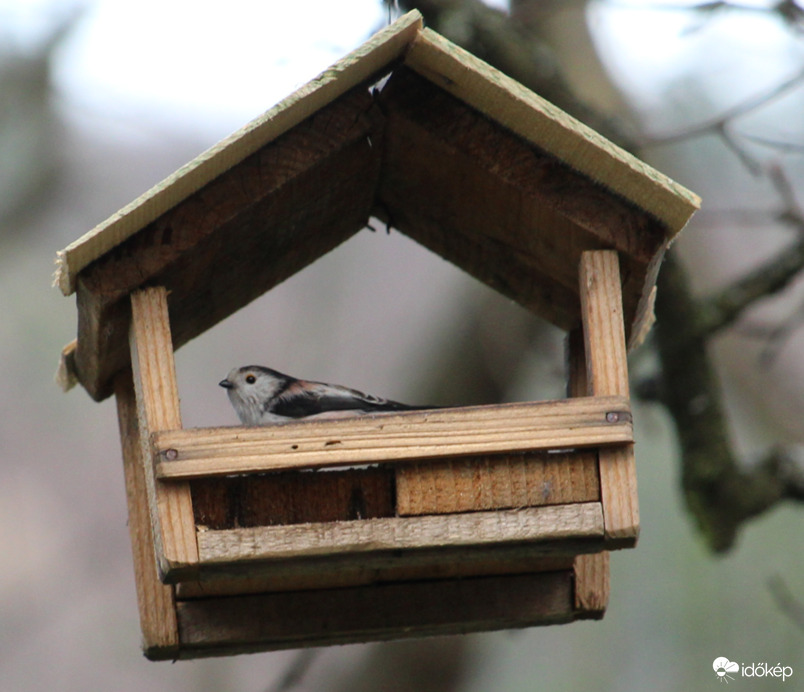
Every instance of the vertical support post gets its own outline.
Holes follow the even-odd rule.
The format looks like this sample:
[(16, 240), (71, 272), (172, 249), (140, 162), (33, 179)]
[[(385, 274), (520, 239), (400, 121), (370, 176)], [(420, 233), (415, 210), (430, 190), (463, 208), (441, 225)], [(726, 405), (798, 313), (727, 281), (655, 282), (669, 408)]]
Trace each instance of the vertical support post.
[(162, 579), (191, 578), (198, 561), (198, 549), (189, 482), (158, 482), (155, 477), (150, 436), (156, 431), (181, 429), (181, 421), (174, 358), (167, 303), (167, 293), (164, 287), (153, 287), (136, 291), (131, 296), (132, 320), (130, 334), (130, 343), (133, 377), (137, 401), (140, 439), (148, 499), (155, 541), (157, 564)]
[(131, 372), (118, 373), (115, 382), (115, 391), (122, 450), (130, 532), (138, 606), (145, 654), (150, 659), (176, 659), (179, 651), (179, 637), (173, 586), (163, 584), (159, 581), (154, 549), (152, 526), (147, 506), (146, 480), (144, 469), (149, 460), (142, 458), (136, 399)]
[[(618, 257), (616, 251), (587, 251), (582, 254), (580, 265), (580, 289), (588, 390), (592, 396), (629, 395), (629, 387), (623, 317), (621, 282)], [(606, 539), (612, 547), (634, 545), (639, 531), (636, 473), (633, 446), (600, 449), (599, 463), (605, 532)]]
[[(610, 554), (607, 550), (597, 553), (576, 555), (573, 561), (574, 585), (574, 609), (578, 617), (596, 619), (602, 618), (608, 605), (610, 590)], [(583, 330), (577, 329), (570, 332), (567, 337), (567, 397), (588, 396), (588, 384)], [(596, 452), (594, 458), (595, 467), (600, 466)]]

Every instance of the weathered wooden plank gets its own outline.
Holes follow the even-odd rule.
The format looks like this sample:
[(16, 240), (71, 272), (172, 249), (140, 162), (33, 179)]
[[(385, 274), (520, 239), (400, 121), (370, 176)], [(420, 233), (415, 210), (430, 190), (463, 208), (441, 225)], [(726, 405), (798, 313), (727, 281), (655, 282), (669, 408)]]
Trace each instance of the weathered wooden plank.
[[(699, 204), (697, 197), (621, 151), (542, 100), (433, 33), (421, 30), (421, 15), (411, 12), (272, 110), (194, 160), (59, 254), (58, 283), (66, 293), (78, 291), (79, 337), (74, 357), (64, 359), (66, 384), (78, 379), (97, 401), (111, 394), (113, 373), (128, 366), (125, 337), (128, 315), (127, 293), (146, 283), (166, 285), (177, 317), (173, 334), (176, 348), (322, 255), (363, 227), (372, 209), (408, 234), (502, 292), (567, 329), (577, 324), (578, 303), (576, 269), (579, 250), (606, 246), (621, 250), (635, 266), (624, 266), (626, 330), (635, 322), (641, 336), (658, 261), (667, 243)], [(414, 97), (433, 121), (410, 120), (395, 110), (398, 84), (407, 74), (433, 93), (437, 103)], [(384, 144), (385, 121), (367, 87), (390, 68), (395, 74), (378, 98), (394, 119), (390, 146)], [(381, 165), (385, 170), (379, 194), (375, 197)], [(554, 231), (546, 241), (539, 228)], [(484, 127), (496, 142), (482, 136)]]
[(442, 89), (446, 90), (525, 139), (542, 147), (580, 172), (608, 186), (624, 198), (632, 201), (666, 224), (669, 239), (679, 232), (700, 205), (699, 197), (609, 141), (602, 136), (504, 74), (429, 29), (423, 29), (416, 37), (405, 56), (405, 63)]
[(259, 475), (190, 480), (196, 524), (214, 530), (256, 526), (351, 520), (395, 516), (393, 470), (384, 466), (355, 469), (340, 469), (323, 473), (312, 471), (293, 471)]
[(399, 57), (421, 28), (423, 19), (418, 11), (412, 11), (378, 32), (364, 44), (337, 62), (321, 74), (275, 106), (211, 148), (158, 184), (137, 199), (58, 253), (58, 266), (54, 282), (66, 296), (74, 291), (76, 278), (79, 272), (192, 194), (267, 144), (273, 141), (329, 103), (364, 81)]
[(77, 281), (78, 343), (74, 361), (80, 382), (98, 401), (110, 393), (110, 376), (128, 365), (126, 339), (128, 320), (128, 294), (141, 285), (164, 285), (169, 291), (175, 349), (325, 254), (363, 228), (369, 218), (379, 173), (384, 121), (366, 86), (355, 88), (220, 175), (190, 197), (171, 208), (81, 272)]
[(173, 569), (190, 570), (199, 561), (190, 489), (188, 483), (162, 484), (155, 479), (150, 445), (151, 435), (160, 430), (181, 428), (181, 420), (165, 287), (153, 287), (134, 292), (131, 296), (131, 323), (130, 336), (132, 369), (137, 401), (142, 460), (159, 569), (162, 575)]
[(355, 521), (245, 528), (220, 531), (201, 531), (198, 538), (200, 559), (205, 563), (267, 560), (274, 562), (311, 559), (320, 557), (337, 559), (344, 556), (361, 560), (373, 553), (389, 553), (392, 561), (398, 560), (398, 551), (430, 549), (445, 550), (481, 546), (528, 545), (542, 544), (544, 552), (562, 552), (562, 541), (592, 541), (602, 535), (600, 503), (591, 502), (513, 510), (444, 515), (370, 519)]
[(629, 326), (645, 286), (647, 266), (664, 247), (666, 228), (651, 215), (599, 185), (551, 154), (494, 123), (455, 97), (410, 70), (396, 69), (379, 98), (387, 118), (384, 161), (376, 213), (386, 216), (394, 226), (485, 283), (566, 330), (577, 325), (579, 312), (578, 268), (581, 252), (603, 246), (622, 250), (627, 260), (626, 315)]
[(559, 449), (632, 442), (629, 407), (625, 398), (594, 398), (419, 411), (249, 428), (240, 427), (161, 431), (153, 435), (158, 478), (177, 479), (300, 468), (308, 468), (477, 454)]
[(115, 390), (121, 441), (128, 510), (128, 523), (132, 548), (135, 582), (144, 649), (148, 657), (171, 659), (177, 658), (179, 648), (179, 635), (175, 609), (174, 587), (162, 584), (159, 580), (154, 548), (154, 541), (147, 500), (146, 481), (144, 470), (147, 462), (143, 459), (140, 441), (137, 405), (131, 373), (121, 373), (116, 377)]
[[(598, 619), (603, 617), (609, 598), (609, 564), (610, 560), (608, 551), (576, 556), (573, 567), (575, 579), (575, 608), (577, 617)], [(587, 370), (583, 329), (578, 328), (568, 333), (566, 343), (567, 369), (567, 396), (572, 397), (580, 397), (589, 395), (589, 380)], [(596, 469), (599, 465), (599, 455), (595, 454), (594, 460)]]
[[(594, 251), (583, 253), (580, 268), (580, 279), (588, 384), (594, 396), (629, 395), (629, 387), (620, 282), (620, 273), (617, 253), (613, 251)], [(633, 447), (629, 445), (609, 450), (600, 449), (601, 496), (606, 520), (606, 534), (613, 547), (626, 547), (635, 543), (639, 530), (639, 519), (636, 471)]]
[(386, 584), (377, 586), (295, 592), (249, 596), (199, 599), (178, 603), (178, 614), (182, 645), (180, 659), (290, 648), (503, 629), (570, 622), (573, 617), (572, 575), (567, 571), (529, 574)]
[(608, 604), (610, 588), (610, 553), (606, 551), (595, 553), (576, 555), (573, 567), (575, 584), (574, 603), (576, 617), (587, 619), (599, 619), (603, 617)]
[(597, 501), (600, 497), (596, 450), (554, 453), (527, 453), (512, 455), (492, 455), (418, 464), (397, 465), (397, 511), (399, 515), (444, 514), (468, 511), (526, 507), (577, 502)]
[(573, 570), (575, 554), (538, 554), (528, 555), (504, 550), (498, 551), (477, 549), (477, 555), (461, 554), (458, 560), (455, 551), (450, 551), (450, 561), (440, 560), (423, 563), (398, 560), (401, 564), (389, 565), (365, 564), (352, 561), (347, 565), (337, 565), (337, 569), (322, 569), (320, 564), (309, 565), (295, 564), (281, 574), (221, 577), (213, 575), (199, 582), (181, 582), (174, 585), (177, 599), (206, 598), (215, 596), (236, 595), (373, 585), (394, 582), (462, 578), (566, 570)]

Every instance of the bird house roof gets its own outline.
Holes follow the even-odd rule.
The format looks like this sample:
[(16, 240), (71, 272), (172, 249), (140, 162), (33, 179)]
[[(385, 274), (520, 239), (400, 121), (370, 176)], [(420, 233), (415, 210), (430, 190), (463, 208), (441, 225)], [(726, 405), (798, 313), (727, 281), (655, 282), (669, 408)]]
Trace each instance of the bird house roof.
[(129, 294), (145, 285), (163, 284), (170, 292), (171, 326), (176, 347), (192, 339), (363, 229), (374, 215), (545, 319), (568, 330), (580, 322), (578, 263), (583, 250), (613, 248), (621, 255), (625, 328), (633, 342), (651, 321), (655, 276), (665, 248), (699, 206), (699, 198), (530, 91), (424, 26), (419, 12), (408, 13), (273, 108), (205, 152), (57, 254), (56, 282), (65, 295), (77, 293), (78, 339), (64, 351), (63, 378), (80, 381), (97, 401), (111, 394), (113, 375), (128, 364)]

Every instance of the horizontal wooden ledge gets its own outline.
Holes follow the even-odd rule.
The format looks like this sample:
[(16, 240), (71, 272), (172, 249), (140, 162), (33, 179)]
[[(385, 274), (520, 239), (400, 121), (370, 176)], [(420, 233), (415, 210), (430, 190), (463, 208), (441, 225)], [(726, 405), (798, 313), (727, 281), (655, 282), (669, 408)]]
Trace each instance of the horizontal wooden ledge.
[(547, 544), (562, 541), (603, 539), (603, 516), (601, 503), (591, 502), (507, 510), (464, 513), (460, 514), (383, 518), (352, 521), (273, 526), (198, 532), (199, 559), (201, 563), (261, 560), (279, 562), (322, 557), (357, 557), (362, 554), (392, 552), (397, 560), (400, 550), (449, 549), (534, 543)]
[(581, 397), (564, 400), (493, 405), (384, 414), (260, 427), (204, 428), (156, 432), (152, 435), (157, 477), (161, 479), (186, 479), (296, 469), (453, 457), (463, 455), (526, 452), (633, 443), (633, 433), (629, 399), (617, 397)]

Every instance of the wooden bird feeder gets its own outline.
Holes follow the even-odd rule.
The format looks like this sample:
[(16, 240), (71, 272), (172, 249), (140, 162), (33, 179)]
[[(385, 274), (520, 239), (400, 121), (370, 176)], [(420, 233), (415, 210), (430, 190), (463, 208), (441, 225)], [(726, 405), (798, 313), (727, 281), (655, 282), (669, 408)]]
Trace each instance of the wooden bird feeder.
[[(152, 659), (188, 658), (283, 648), (550, 624), (602, 617), (608, 598), (608, 550), (634, 546), (639, 528), (626, 350), (649, 329), (656, 275), (665, 249), (700, 204), (697, 197), (486, 64), (424, 27), (418, 12), (410, 12), (271, 110), (193, 161), (58, 254), (57, 283), (66, 295), (77, 293), (78, 338), (62, 352), (62, 380), (79, 382), (98, 402), (113, 394), (117, 400), (145, 654)], [(173, 351), (363, 229), (374, 215), (570, 334), (567, 400), (419, 411), (269, 427), (182, 428)]]

